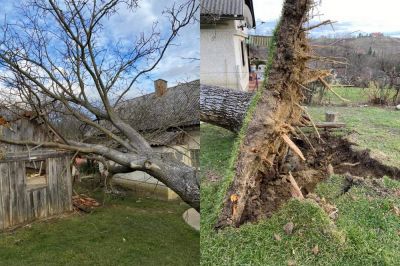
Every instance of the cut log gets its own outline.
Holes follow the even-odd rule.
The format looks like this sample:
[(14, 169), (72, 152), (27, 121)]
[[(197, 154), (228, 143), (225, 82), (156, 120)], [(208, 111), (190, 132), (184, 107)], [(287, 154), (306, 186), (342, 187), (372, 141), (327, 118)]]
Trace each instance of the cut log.
[(214, 86), (210, 86), (202, 84), (200, 88), (200, 117), (201, 121), (220, 126), (234, 132), (238, 132), (240, 129), (248, 107), (254, 94), (248, 92), (240, 91)]

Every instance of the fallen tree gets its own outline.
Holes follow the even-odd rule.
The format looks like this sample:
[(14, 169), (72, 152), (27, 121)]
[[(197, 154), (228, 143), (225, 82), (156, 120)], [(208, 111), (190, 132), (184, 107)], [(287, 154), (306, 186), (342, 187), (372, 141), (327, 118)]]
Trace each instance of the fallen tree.
[(240, 129), (248, 107), (254, 94), (248, 92), (240, 91), (214, 86), (204, 85), (200, 86), (200, 117), (201, 121), (216, 125), (227, 129), (234, 132), (238, 132)]
[[(248, 108), (254, 95), (253, 93), (214, 86), (204, 85), (200, 85), (200, 117), (201, 121), (227, 129), (235, 133), (239, 132), (242, 126)], [(345, 123), (335, 122), (318, 122), (312, 123), (307, 115), (303, 115), (301, 123), (295, 126), (304, 127), (312, 127), (328, 129), (329, 128), (340, 128), (345, 127)]]
[(268, 208), (268, 200), (264, 196), (268, 188), (267, 183), (272, 180), (282, 179), (282, 175), (289, 177), (291, 173), (282, 171), (289, 154), (294, 154), (301, 162), (306, 159), (301, 151), (291, 139), (291, 135), (296, 132), (295, 126), (302, 123), (304, 110), (300, 103), (304, 97), (303, 91), (307, 84), (316, 80), (323, 82), (325, 77), (330, 74), (326, 71), (310, 69), (307, 64), (308, 60), (317, 58), (311, 54), (306, 35), (307, 28), (302, 27), (309, 19), (308, 13), (314, 3), (309, 0), (285, 0), (282, 16), (274, 36), (275, 42), (269, 67), (266, 87), (256, 94), (246, 113), (239, 145), (233, 159), (232, 176), (228, 176), (226, 180), (232, 180), (227, 189), (222, 208), (215, 228), (222, 228), (229, 225), (238, 226), (247, 221), (254, 221), (263, 216), (264, 209)]
[[(118, 111), (118, 107), (141, 78), (149, 74), (160, 62), (180, 31), (195, 20), (198, 4), (195, 0), (181, 1), (163, 12), (169, 24), (165, 24), (161, 35), (155, 22), (150, 31), (141, 34), (134, 40), (130, 38), (114, 43), (104, 29), (103, 23), (123, 8), (132, 12), (138, 7), (138, 0), (72, 1), (37, 0), (20, 3), (19, 9), (24, 19), (1, 24), (2, 34), (0, 38), (0, 77), (5, 90), (1, 97), (2, 105), (7, 107), (26, 109), (33, 113), (55, 136), (55, 142), (38, 142), (30, 140), (17, 140), (0, 138), (1, 142), (16, 145), (37, 146), (69, 150), (112, 161), (118, 165), (109, 171), (122, 172), (144, 171), (157, 179), (173, 190), (186, 202), (198, 211), (200, 210), (200, 192), (198, 170), (170, 156), (155, 152), (142, 134), (124, 119)], [(85, 126), (85, 131), (106, 136), (106, 140), (101, 143), (90, 143), (86, 138), (78, 139), (71, 139), (55, 125), (60, 122), (60, 117), (70, 117)]]

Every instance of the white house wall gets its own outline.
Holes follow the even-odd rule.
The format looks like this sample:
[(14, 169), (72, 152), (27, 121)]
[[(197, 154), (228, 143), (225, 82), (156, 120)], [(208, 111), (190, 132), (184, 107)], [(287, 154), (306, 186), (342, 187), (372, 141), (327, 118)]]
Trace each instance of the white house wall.
[(245, 23), (244, 21), (232, 20), (228, 20), (215, 25), (202, 25), (201, 32), (201, 59), (200, 77), (203, 84), (213, 85), (231, 88), (241, 90), (247, 90), (249, 81), (249, 72), (247, 48), (244, 45), (244, 52), (245, 62), (244, 66), (242, 63), (241, 40), (245, 43), (247, 36), (246, 29), (242, 31), (237, 27)]

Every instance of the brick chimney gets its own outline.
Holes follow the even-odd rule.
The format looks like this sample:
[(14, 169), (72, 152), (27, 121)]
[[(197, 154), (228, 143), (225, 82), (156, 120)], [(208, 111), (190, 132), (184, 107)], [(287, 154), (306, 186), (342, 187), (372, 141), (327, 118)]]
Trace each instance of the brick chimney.
[(162, 96), (166, 93), (167, 89), (167, 81), (162, 79), (158, 79), (154, 81), (155, 92), (157, 97), (161, 97)]

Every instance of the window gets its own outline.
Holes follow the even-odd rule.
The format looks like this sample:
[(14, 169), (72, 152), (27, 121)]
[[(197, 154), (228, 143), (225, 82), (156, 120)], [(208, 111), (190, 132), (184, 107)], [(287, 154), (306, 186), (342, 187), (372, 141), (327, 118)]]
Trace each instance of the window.
[(246, 63), (245, 59), (245, 55), (244, 51), (245, 51), (244, 47), (244, 43), (245, 42), (241, 41), (241, 47), (242, 59), (242, 63), (244, 67)]
[(26, 178), (26, 183), (28, 187), (37, 187), (46, 186), (47, 184), (46, 161), (44, 160), (39, 160), (37, 161), (33, 161), (25, 162)]

